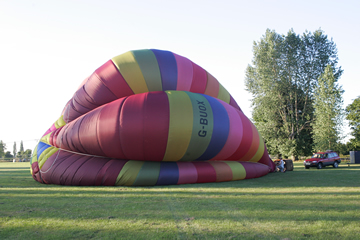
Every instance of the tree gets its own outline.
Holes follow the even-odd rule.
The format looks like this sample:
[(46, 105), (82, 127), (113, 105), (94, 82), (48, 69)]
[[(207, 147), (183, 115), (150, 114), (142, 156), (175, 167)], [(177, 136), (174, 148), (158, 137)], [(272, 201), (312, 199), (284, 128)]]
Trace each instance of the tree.
[(13, 149), (13, 153), (14, 159), (16, 156), (17, 151), (16, 142), (14, 142)]
[(347, 142), (346, 145), (348, 151), (357, 151), (359, 149), (354, 141), (353, 140), (355, 139), (349, 139), (351, 140)]
[(20, 159), (29, 159), (31, 158), (32, 150), (28, 149), (25, 151), (20, 151), (17, 153), (17, 157)]
[(312, 124), (314, 111), (313, 100), (314, 91), (318, 80), (327, 65), (332, 66), (334, 76), (336, 80), (341, 76), (342, 72), (341, 67), (336, 67), (338, 59), (336, 46), (320, 29), (313, 33), (307, 32), (300, 36), (296, 34), (291, 30), (285, 35), (281, 35), (268, 29), (263, 37), (258, 42), (254, 42), (253, 50), (254, 56), (252, 64), (247, 67), (245, 83), (248, 91), (253, 95), (252, 103), (253, 109), (253, 120), (259, 131), (265, 140), (270, 154), (281, 154), (285, 156), (309, 155), (312, 150)]
[(12, 158), (15, 156), (12, 155), (10, 151), (7, 151), (5, 154), (5, 158)]
[(0, 140), (0, 157), (4, 157), (5, 155), (6, 145), (2, 142), (4, 141)]
[(31, 149), (27, 149), (24, 153), (25, 158), (31, 158), (32, 156), (32, 150)]
[(360, 147), (360, 96), (355, 99), (354, 99), (352, 103), (346, 107), (346, 118), (349, 122), (349, 125), (351, 130), (351, 134), (354, 138), (350, 140), (351, 144), (354, 149), (359, 149)]
[(349, 155), (349, 152), (347, 144), (339, 142), (334, 150), (340, 154), (345, 155)]
[(18, 151), (23, 152), (24, 152), (23, 141), (21, 139), (20, 146), (20, 150)]
[(318, 84), (315, 89), (314, 100), (314, 109), (315, 107), (314, 116), (314, 120), (312, 124), (313, 130), (314, 147), (314, 151), (324, 151), (327, 149), (333, 149), (336, 145), (340, 137), (340, 132), (343, 118), (342, 107), (343, 102), (342, 95), (344, 91), (342, 89), (336, 82), (331, 65), (328, 65), (325, 69), (324, 73), (319, 77)]

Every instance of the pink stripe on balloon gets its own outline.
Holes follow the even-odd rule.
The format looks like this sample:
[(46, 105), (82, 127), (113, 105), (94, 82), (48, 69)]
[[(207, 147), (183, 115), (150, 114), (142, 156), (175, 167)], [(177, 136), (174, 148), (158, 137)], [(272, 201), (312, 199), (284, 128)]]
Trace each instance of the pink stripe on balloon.
[(202, 93), (202, 95), (205, 91), (207, 83), (207, 74), (205, 70), (201, 67), (198, 65), (194, 63), (192, 63), (193, 67), (193, 76), (190, 92), (197, 93)]
[(57, 128), (56, 129), (55, 124), (53, 124), (45, 133), (43, 136), (44, 136), (50, 133), (51, 132), (56, 130)]
[(227, 159), (225, 160), (239, 160), (249, 152), (251, 145), (253, 141), (253, 137), (252, 124), (250, 121), (241, 111), (237, 110), (236, 111), (241, 119), (243, 132), (243, 136), (239, 147), (234, 154)]
[(263, 164), (251, 162), (241, 162), (241, 163), (245, 169), (246, 173), (246, 175), (245, 179), (257, 178), (265, 175), (268, 174), (270, 169), (269, 166)]
[(193, 163), (187, 162), (177, 162), (178, 167), (179, 171), (179, 179), (177, 184), (187, 184), (196, 183), (198, 178), (197, 170)]
[(224, 146), (220, 152), (214, 157), (210, 160), (224, 160), (228, 158), (234, 154), (239, 147), (242, 140), (243, 134), (243, 126), (242, 121), (236, 109), (231, 106), (223, 101), (219, 100), (218, 100), (225, 108), (229, 117), (230, 123), (229, 133), (228, 138)]
[(178, 79), (177, 82), (177, 89), (175, 90), (182, 91), (189, 91), (191, 87), (193, 74), (193, 69), (192, 62), (188, 59), (184, 57), (174, 54), (177, 64)]

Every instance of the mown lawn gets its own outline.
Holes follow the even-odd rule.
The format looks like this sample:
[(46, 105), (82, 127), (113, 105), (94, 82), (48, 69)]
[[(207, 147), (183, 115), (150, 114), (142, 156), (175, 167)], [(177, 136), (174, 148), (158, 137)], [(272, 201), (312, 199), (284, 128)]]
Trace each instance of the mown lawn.
[(360, 165), (353, 165), (349, 167), (345, 164), (336, 169), (329, 167), (320, 170), (314, 169), (305, 170), (301, 162), (297, 162), (293, 172), (273, 173), (261, 178), (233, 182), (152, 187), (76, 187), (45, 185), (35, 182), (30, 175), (28, 163), (0, 163), (0, 239), (360, 239)]

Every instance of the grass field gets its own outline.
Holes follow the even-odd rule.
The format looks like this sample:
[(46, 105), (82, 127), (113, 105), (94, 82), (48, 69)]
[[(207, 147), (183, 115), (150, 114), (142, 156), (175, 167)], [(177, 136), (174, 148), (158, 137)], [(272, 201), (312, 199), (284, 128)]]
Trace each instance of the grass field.
[(301, 162), (297, 162), (293, 172), (273, 173), (261, 178), (231, 182), (172, 186), (144, 187), (72, 187), (40, 184), (33, 180), (29, 171), (29, 163), (0, 163), (0, 239), (360, 239), (360, 165), (350, 165), (342, 164), (336, 169), (329, 167), (320, 170), (314, 169), (305, 170)]

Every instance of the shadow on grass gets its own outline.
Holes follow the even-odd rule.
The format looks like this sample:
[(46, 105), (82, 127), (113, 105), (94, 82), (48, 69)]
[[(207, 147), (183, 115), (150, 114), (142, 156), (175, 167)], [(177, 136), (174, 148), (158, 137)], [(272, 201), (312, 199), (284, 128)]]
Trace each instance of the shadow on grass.
[[(233, 192), (208, 192), (178, 191), (148, 191), (144, 190), (135, 192), (125, 190), (120, 192), (108, 191), (87, 191), (75, 189), (74, 191), (64, 190), (39, 191), (35, 188), (32, 192), (21, 189), (5, 189), (0, 192), (0, 212), (3, 217), (13, 217), (25, 219), (32, 218), (96, 219), (106, 218), (110, 216), (120, 219), (127, 219), (132, 216), (161, 219), (168, 219), (170, 204), (174, 209), (182, 208), (196, 212), (208, 212), (203, 218), (213, 215), (214, 219), (222, 212), (238, 214), (244, 211), (257, 211), (262, 219), (266, 216), (261, 216), (261, 212), (273, 215), (270, 211), (280, 212), (282, 214), (271, 216), (271, 219), (290, 220), (301, 216), (293, 216), (296, 212), (303, 215), (300, 219), (308, 221), (314, 218), (314, 214), (328, 220), (345, 220), (355, 217), (350, 213), (355, 213), (359, 216), (360, 203), (358, 202), (360, 191), (340, 192), (294, 192), (290, 193), (284, 192), (257, 192), (253, 193)], [(334, 215), (324, 216), (329, 210), (338, 213), (334, 219)]]
[[(49, 226), (46, 228), (29, 227), (25, 226), (12, 228), (11, 232), (4, 232), (3, 237), (11, 239), (132, 239), (162, 239), (166, 240), (171, 239), (279, 239), (279, 235), (275, 233), (267, 233), (266, 235), (262, 229), (247, 229), (245, 224), (243, 224), (242, 229), (209, 229), (208, 227), (198, 228), (192, 228), (191, 223), (187, 222), (181, 225), (171, 224), (168, 226), (152, 222), (141, 221), (132, 222), (136, 224), (136, 228), (129, 228), (129, 225), (123, 223), (113, 219), (106, 220), (106, 224), (100, 224), (97, 226), (82, 226), (79, 224), (73, 224), (72, 226), (62, 225), (61, 227)], [(115, 225), (119, 226), (115, 229), (107, 226), (111, 225)], [(29, 233), (25, 238), (23, 233)]]
[[(96, 187), (62, 186), (41, 184), (32, 179), (28, 168), (0, 168), (0, 223), (3, 227), (0, 231), (0, 237), (16, 239), (55, 239), (74, 238), (87, 239), (91, 238), (120, 239), (212, 239), (234, 238), (239, 239), (282, 239), (279, 234), (265, 233), (269, 224), (273, 227), (280, 223), (295, 223), (285, 231), (292, 235), (300, 225), (304, 228), (297, 238), (304, 238), (306, 232), (306, 238), (311, 236), (315, 239), (336, 239), (330, 236), (340, 237), (340, 229), (353, 228), (357, 226), (360, 215), (359, 190), (359, 166), (306, 170), (297, 164), (295, 170), (284, 173), (272, 173), (261, 178), (229, 182), (146, 187)], [(332, 232), (314, 231), (308, 235), (306, 228), (322, 224), (338, 227)], [(348, 230), (350, 236), (355, 236), (352, 230)], [(21, 225), (15, 226), (16, 221)]]

